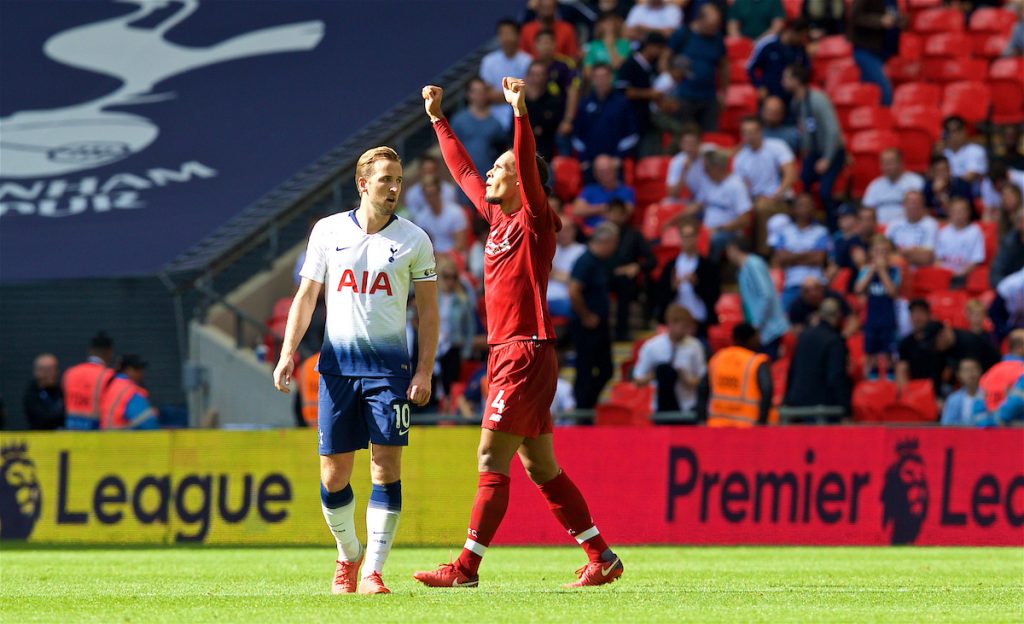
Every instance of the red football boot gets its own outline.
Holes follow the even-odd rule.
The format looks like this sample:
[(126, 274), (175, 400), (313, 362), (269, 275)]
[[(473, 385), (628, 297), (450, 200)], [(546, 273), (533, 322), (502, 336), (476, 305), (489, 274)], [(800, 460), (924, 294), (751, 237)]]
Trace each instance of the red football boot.
[(414, 573), (413, 578), (429, 587), (449, 587), (456, 588), (460, 587), (473, 588), (477, 587), (479, 582), (479, 577), (468, 577), (459, 572), (454, 562), (445, 564), (441, 564), (438, 569), (431, 571), (423, 571)]
[(623, 574), (624, 566), (619, 558), (617, 557), (611, 562), (590, 562), (576, 571), (578, 577), (578, 581), (562, 586), (567, 588), (588, 587), (612, 583)]
[(349, 562), (338, 560), (336, 563), (336, 571), (332, 583), (331, 590), (332, 594), (343, 594), (356, 592), (357, 586), (358, 571), (364, 557), (365, 552), (361, 552), (357, 561), (353, 562)]
[(376, 572), (372, 572), (371, 574), (365, 577), (360, 581), (358, 589), (358, 594), (388, 594), (392, 592), (384, 585), (380, 574)]

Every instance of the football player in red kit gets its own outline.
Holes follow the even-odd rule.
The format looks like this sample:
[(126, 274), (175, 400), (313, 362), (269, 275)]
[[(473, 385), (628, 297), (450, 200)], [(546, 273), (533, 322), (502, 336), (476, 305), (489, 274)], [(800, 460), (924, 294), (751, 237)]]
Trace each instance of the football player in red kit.
[(544, 186), (549, 168), (537, 155), (532, 128), (527, 118), (524, 81), (512, 78), (503, 79), (504, 97), (514, 110), (514, 149), (499, 156), (483, 181), (442, 113), (442, 88), (426, 85), (422, 91), (426, 111), (436, 132), (444, 160), (458, 184), (491, 228), (485, 247), (484, 282), (490, 352), (488, 366), (489, 390), (484, 409), (478, 457), (479, 483), (470, 518), (467, 541), (458, 559), (432, 571), (418, 572), (413, 577), (431, 587), (477, 587), (479, 565), (508, 507), (511, 459), (517, 452), (525, 469), (547, 501), (554, 516), (587, 553), (589, 562), (577, 571), (578, 579), (571, 588), (611, 583), (623, 573), (623, 565), (596, 528), (582, 494), (557, 462), (553, 451), (550, 407), (557, 382), (555, 335), (546, 302), (546, 290), (556, 244), (555, 236), (561, 218), (549, 208)]

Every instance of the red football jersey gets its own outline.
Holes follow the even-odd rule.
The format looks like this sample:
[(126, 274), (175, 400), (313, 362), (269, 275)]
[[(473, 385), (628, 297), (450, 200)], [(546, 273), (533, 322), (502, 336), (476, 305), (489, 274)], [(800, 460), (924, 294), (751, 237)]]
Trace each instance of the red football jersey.
[(526, 115), (515, 118), (514, 153), (523, 208), (510, 215), (504, 214), (499, 205), (485, 202), (485, 185), (460, 141), (456, 137), (445, 119), (436, 122), (434, 126), (444, 159), (455, 180), (479, 213), (490, 224), (490, 232), (485, 247), (484, 276), (485, 304), (488, 329), (488, 343), (494, 345), (520, 340), (554, 340), (555, 335), (546, 300), (547, 286), (556, 245), (555, 233), (561, 226), (560, 218), (549, 208), (536, 163), (536, 147), (531, 125)]

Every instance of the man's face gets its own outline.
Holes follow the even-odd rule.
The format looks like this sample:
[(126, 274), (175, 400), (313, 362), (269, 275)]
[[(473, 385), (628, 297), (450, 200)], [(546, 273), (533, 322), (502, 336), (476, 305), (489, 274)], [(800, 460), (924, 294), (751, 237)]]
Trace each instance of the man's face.
[(931, 322), (931, 316), (929, 311), (920, 307), (915, 307), (910, 312), (911, 324), (915, 332), (923, 331), (927, 325)]
[(140, 386), (144, 385), (144, 369), (140, 368), (133, 367), (129, 367), (124, 370), (124, 374), (133, 382)]
[(616, 161), (610, 157), (601, 155), (597, 157), (594, 162), (594, 179), (605, 188), (614, 188), (618, 186), (618, 181), (617, 174), (618, 170)]
[(721, 182), (728, 176), (728, 169), (726, 166), (712, 165), (705, 162), (705, 170), (708, 177), (717, 184)]
[(527, 86), (533, 89), (542, 89), (546, 86), (548, 79), (547, 71), (540, 65), (530, 65), (525, 78)]
[(858, 221), (857, 225), (859, 234), (866, 240), (873, 236), (876, 232), (877, 227), (877, 223), (875, 211), (871, 209), (865, 208), (858, 211)]
[(817, 281), (804, 283), (801, 287), (801, 298), (809, 305), (815, 308), (822, 302), (824, 294), (824, 287), (819, 283)]
[(499, 44), (503, 51), (507, 52), (515, 50), (518, 44), (519, 34), (511, 25), (506, 24), (499, 27), (497, 34)]
[(440, 188), (438, 184), (433, 183), (428, 185), (424, 185), (422, 188), (424, 199), (433, 206), (440, 207), (441, 199)]
[(577, 231), (575, 222), (570, 217), (563, 215), (561, 218), (562, 227), (556, 235), (558, 245), (563, 247), (570, 245), (575, 242)]
[(698, 155), (700, 144), (700, 140), (698, 136), (693, 134), (685, 134), (681, 136), (680, 143), (681, 151), (692, 157), (696, 157)]
[(950, 221), (958, 228), (966, 227), (970, 221), (970, 209), (966, 201), (961, 198), (957, 198), (949, 204), (950, 217)]
[(706, 3), (701, 8), (699, 14), (699, 22), (698, 27), (702, 34), (709, 35), (717, 33), (721, 26), (721, 18), (718, 10), (712, 3)]
[(768, 127), (775, 127), (781, 125), (785, 116), (785, 104), (780, 98), (772, 96), (765, 99), (762, 109), (762, 120)]
[(678, 315), (667, 320), (667, 330), (671, 341), (675, 343), (681, 341), (686, 337), (692, 335), (694, 329), (692, 323), (687, 320), (684, 316)]
[(898, 155), (894, 152), (890, 150), (885, 150), (880, 156), (880, 164), (881, 172), (887, 177), (892, 180), (896, 180), (902, 173), (902, 163)]
[(807, 195), (799, 195), (794, 202), (793, 212), (795, 220), (800, 223), (807, 223), (813, 218), (814, 210), (813, 200)]
[(932, 173), (932, 177), (938, 179), (948, 179), (950, 176), (950, 171), (948, 161), (944, 160), (938, 160), (931, 165)]
[(958, 379), (962, 385), (972, 390), (977, 388), (980, 380), (981, 372), (979, 365), (975, 362), (970, 360), (962, 360), (958, 369)]
[(946, 125), (947, 141), (950, 147), (955, 150), (962, 146), (966, 141), (966, 131), (963, 126), (955, 122)]
[(680, 246), (681, 252), (687, 255), (696, 255), (697, 251), (697, 241), (698, 237), (696, 229), (692, 226), (686, 225), (680, 229)]
[(592, 82), (594, 90), (599, 96), (604, 97), (612, 91), (613, 82), (612, 79), (612, 74), (606, 67), (602, 67), (595, 70), (592, 74)]
[(488, 101), (488, 94), (485, 85), (480, 80), (474, 80), (469, 86), (467, 94), (467, 98), (470, 104), (475, 107), (482, 107), (487, 105)]
[(555, 45), (555, 40), (549, 33), (536, 37), (534, 45), (536, 60), (547, 61), (554, 57)]
[(917, 192), (908, 192), (904, 198), (904, 209), (907, 222), (915, 223), (925, 216), (925, 210), (923, 196)]
[(518, 191), (514, 156), (511, 151), (506, 151), (497, 159), (492, 167), (486, 174), (486, 193), (485, 200), (492, 204), (501, 204), (515, 196)]
[(785, 91), (792, 93), (799, 89), (800, 84), (793, 76), (792, 72), (788, 70), (784, 70), (782, 81), (782, 85)]
[(403, 179), (402, 174), (402, 164), (391, 160), (378, 160), (371, 164), (371, 173), (368, 178), (359, 178), (366, 184), (363, 188), (371, 205), (380, 213), (393, 214), (397, 206), (397, 202), (401, 192)]
[(592, 253), (599, 258), (604, 259), (608, 259), (614, 254), (618, 244), (618, 236), (612, 236), (605, 240), (593, 241), (591, 245)]
[(806, 31), (802, 32), (789, 28), (787, 28), (782, 31), (781, 38), (783, 44), (792, 47), (805, 45)]
[(419, 171), (419, 178), (437, 177), (439, 172), (439, 166), (436, 160), (430, 159), (425, 159), (420, 162)]
[(851, 213), (840, 214), (838, 221), (839, 228), (842, 233), (848, 235), (852, 235), (857, 231), (858, 219), (856, 215)]
[(51, 356), (37, 358), (33, 370), (33, 375), (39, 386), (44, 387), (51, 387), (57, 384), (58, 368), (58, 363), (56, 358)]
[(538, 0), (536, 7), (536, 14), (538, 18), (545, 19), (554, 18), (556, 10), (557, 0)]
[(741, 126), (741, 134), (743, 143), (755, 149), (759, 148), (762, 142), (763, 136), (762, 130), (759, 124), (751, 121), (744, 121)]

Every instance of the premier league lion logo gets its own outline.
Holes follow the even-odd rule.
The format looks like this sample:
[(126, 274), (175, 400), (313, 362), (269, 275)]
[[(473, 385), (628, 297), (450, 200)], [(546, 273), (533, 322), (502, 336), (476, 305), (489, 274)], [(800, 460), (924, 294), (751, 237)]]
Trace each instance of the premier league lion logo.
[(34, 463), (27, 455), (27, 446), (23, 443), (6, 445), (0, 449), (2, 460), (0, 467), (0, 539), (16, 539), (23, 540), (29, 537), (41, 513), (41, 494)]
[(918, 536), (927, 513), (929, 498), (923, 458), (918, 451), (918, 440), (905, 440), (896, 445), (898, 460), (887, 469), (881, 499), (883, 510), (883, 529), (892, 524), (891, 545), (913, 544)]

